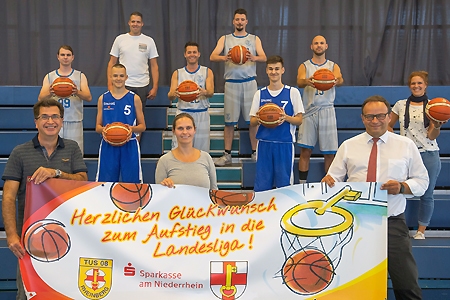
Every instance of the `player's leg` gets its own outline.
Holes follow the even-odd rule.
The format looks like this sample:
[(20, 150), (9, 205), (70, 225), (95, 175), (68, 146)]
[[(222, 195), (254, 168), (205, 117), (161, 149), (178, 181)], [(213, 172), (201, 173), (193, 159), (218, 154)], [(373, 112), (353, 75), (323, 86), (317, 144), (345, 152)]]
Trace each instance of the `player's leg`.
[[(248, 82), (242, 83), (243, 87), (244, 98), (241, 104), (242, 109), (242, 113), (245, 121), (249, 124), (250, 122), (250, 111), (253, 99), (254, 96), (257, 90), (257, 84), (256, 79)], [(252, 154), (255, 153), (257, 144), (256, 134), (259, 126), (253, 126), (249, 125), (249, 136), (252, 149)], [(255, 160), (256, 156), (252, 155), (252, 159)]]
[(100, 145), (99, 154), (98, 166), (97, 170), (96, 181), (104, 182), (119, 182), (120, 170), (119, 162), (120, 155), (120, 151), (119, 147), (112, 146), (103, 140), (102, 140)]
[(63, 128), (64, 128), (63, 138), (70, 139), (76, 141), (78, 144), (83, 155), (84, 153), (83, 130), (83, 126), (82, 121), (78, 122), (64, 122)]
[(255, 176), (254, 191), (257, 192), (269, 190), (273, 188), (274, 174), (272, 156), (270, 145), (274, 143), (258, 141), (257, 148), (258, 155), (258, 159), (256, 163), (256, 171)]
[(136, 139), (132, 139), (124, 145), (119, 148), (121, 148), (120, 163), (121, 181), (129, 183), (143, 183), (142, 177), (141, 158), (139, 144)]
[(194, 119), (196, 126), (196, 131), (194, 139), (194, 147), (198, 149), (209, 153), (210, 149), (210, 117), (208, 111), (203, 111), (205, 112), (200, 112), (190, 113)]
[(273, 143), (272, 147), (274, 178), (276, 188), (292, 185), (294, 177), (293, 174), (293, 170), (295, 151), (293, 143)]
[(319, 110), (319, 116), (318, 120), (319, 124), (318, 128), (319, 142), (321, 152), (324, 156), (324, 162), (325, 174), (327, 173), (337, 151), (338, 145), (337, 129), (336, 118), (334, 107), (327, 107)]
[(298, 168), (299, 172), (299, 182), (304, 184), (307, 180), (307, 177), (309, 169), (311, 155), (315, 145), (317, 141), (317, 122), (318, 114), (317, 112), (307, 116), (303, 118), (303, 121), (299, 128), (297, 143), (300, 148), (300, 156)]

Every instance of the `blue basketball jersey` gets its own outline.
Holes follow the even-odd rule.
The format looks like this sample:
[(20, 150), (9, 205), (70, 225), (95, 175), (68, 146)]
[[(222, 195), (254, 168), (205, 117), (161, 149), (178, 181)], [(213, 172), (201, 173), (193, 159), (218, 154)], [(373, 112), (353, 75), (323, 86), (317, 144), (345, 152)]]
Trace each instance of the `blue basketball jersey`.
[[(280, 125), (274, 128), (268, 128), (264, 126), (259, 126), (256, 137), (259, 140), (267, 141), (284, 142), (291, 143), (295, 142), (295, 134), (296, 126), (292, 125), (288, 122), (285, 121)], [(285, 113), (290, 116), (294, 116), (294, 110), (290, 95), (291, 90), (290, 86), (285, 85), (284, 87), (278, 95), (274, 96), (271, 95), (266, 87), (260, 88), (260, 107), (268, 103), (272, 103), (276, 104), (284, 109)]]
[[(136, 126), (136, 112), (134, 104), (134, 98), (135, 94), (131, 90), (120, 99), (117, 99), (113, 97), (110, 91), (108, 91), (103, 94), (103, 109), (102, 116), (103, 126), (115, 122), (121, 122), (128, 125), (132, 126)], [(133, 138), (135, 135), (133, 132)]]

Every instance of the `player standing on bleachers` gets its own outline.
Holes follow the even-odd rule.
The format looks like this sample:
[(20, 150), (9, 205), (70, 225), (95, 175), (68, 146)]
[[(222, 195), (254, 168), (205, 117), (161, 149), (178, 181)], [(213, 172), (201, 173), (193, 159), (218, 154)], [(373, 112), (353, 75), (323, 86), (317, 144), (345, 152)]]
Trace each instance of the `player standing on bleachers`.
[(133, 92), (125, 88), (125, 84), (127, 77), (126, 68), (121, 64), (115, 64), (109, 73), (111, 77), (112, 89), (99, 97), (97, 108), (96, 133), (102, 134), (106, 125), (116, 122), (120, 122), (128, 125), (132, 132), (132, 136), (124, 145), (118, 146), (109, 145), (103, 138), (100, 145), (98, 167), (96, 181), (119, 182), (142, 183), (142, 177), (141, 160), (138, 140), (136, 138), (136, 133), (144, 132), (146, 128), (141, 99)]
[[(232, 163), (231, 152), (234, 133), (234, 127), (238, 122), (241, 111), (245, 120), (249, 123), (249, 113), (253, 97), (257, 89), (256, 74), (256, 62), (265, 62), (266, 58), (260, 38), (252, 34), (246, 33), (246, 27), (248, 23), (247, 10), (240, 8), (235, 11), (233, 19), (234, 33), (222, 36), (218, 41), (216, 46), (210, 56), (210, 60), (214, 62), (225, 62), (225, 70), (224, 77), (225, 81), (224, 92), (224, 116), (225, 120), (224, 135), (224, 155), (214, 161), (216, 166), (224, 166)], [(246, 47), (249, 52), (247, 55), (247, 60), (243, 65), (234, 64), (231, 60), (229, 52), (233, 47), (238, 45), (242, 45)], [(249, 133), (252, 150), (252, 159), (256, 161), (256, 126), (249, 126)], [(224, 55), (220, 54), (224, 51)]]
[(298, 89), (283, 84), (281, 80), (285, 71), (283, 59), (279, 56), (272, 56), (267, 59), (266, 66), (266, 72), (269, 78), (269, 85), (258, 90), (254, 96), (250, 112), (250, 124), (253, 126), (259, 126), (259, 120), (257, 114), (261, 106), (268, 103), (273, 103), (283, 108), (284, 114), (284, 122), (274, 128), (268, 128), (262, 125), (258, 129), (256, 136), (258, 140), (257, 151), (256, 173), (254, 187), (255, 192), (263, 191), (272, 189), (274, 185), (278, 188), (293, 184), (293, 168), (295, 151), (294, 147), (296, 127), (302, 123), (302, 114), (304, 111), (301, 96)]
[(325, 91), (321, 91), (315, 88), (312, 79), (313, 74), (319, 69), (328, 69), (333, 72), (336, 79), (335, 86), (339, 86), (343, 84), (344, 80), (341, 73), (340, 68), (336, 63), (326, 59), (325, 54), (328, 47), (326, 40), (323, 36), (318, 35), (312, 40), (311, 49), (314, 55), (311, 59), (304, 62), (298, 67), (297, 84), (300, 88), (304, 88), (303, 97), (305, 112), (303, 115), (303, 122), (299, 129), (299, 133), (297, 142), (301, 149), (299, 163), (299, 175), (300, 183), (305, 183), (307, 179), (309, 168), (311, 155), (318, 139), (321, 152), (324, 156), (325, 174), (333, 160), (338, 147), (336, 118), (334, 106), (335, 94), (335, 87)]
[[(26, 187), (28, 180), (39, 184), (50, 178), (87, 181), (87, 170), (79, 146), (75, 141), (61, 138), (59, 134), (62, 127), (65, 109), (59, 102), (53, 99), (45, 99), (34, 104), (33, 110), (36, 126), (38, 133), (32, 140), (15, 147), (8, 158), (2, 178), (5, 182), (3, 188), (2, 211), (8, 247), (18, 259), (22, 259), (26, 253), (20, 239), (23, 222), (25, 205)], [(25, 293), (18, 265), (17, 280), (18, 291), (16, 300), (27, 300)], [(16, 210), (16, 199), (18, 209)]]
[[(38, 97), (38, 101), (51, 98), (59, 101), (64, 106), (64, 123), (60, 132), (60, 136), (67, 139), (75, 140), (78, 144), (83, 154), (84, 153), (83, 132), (83, 101), (91, 101), (92, 99), (86, 76), (82, 72), (72, 68), (72, 63), (74, 59), (74, 56), (72, 47), (68, 45), (63, 45), (58, 49), (57, 58), (60, 64), (60, 68), (49, 73), (44, 77), (41, 90)], [(59, 77), (67, 77), (71, 79), (77, 87), (73, 89), (73, 93), (71, 96), (64, 98), (60, 98), (53, 93), (52, 86), (53, 81)]]
[[(180, 83), (186, 80), (192, 80), (198, 84), (200, 92), (197, 99), (191, 102), (188, 102), (178, 99), (176, 116), (183, 112), (190, 114), (194, 119), (196, 126), (196, 133), (194, 138), (193, 147), (209, 153), (210, 147), (210, 118), (208, 110), (210, 106), (209, 99), (214, 95), (214, 78), (212, 70), (207, 67), (199, 65), (198, 61), (200, 57), (199, 46), (196, 42), (186, 42), (185, 47), (184, 56), (186, 60), (186, 66), (175, 71), (172, 74), (170, 89), (168, 93), (169, 100), (173, 101), (179, 96), (176, 89)], [(172, 149), (177, 148), (177, 139), (173, 135), (172, 142)]]

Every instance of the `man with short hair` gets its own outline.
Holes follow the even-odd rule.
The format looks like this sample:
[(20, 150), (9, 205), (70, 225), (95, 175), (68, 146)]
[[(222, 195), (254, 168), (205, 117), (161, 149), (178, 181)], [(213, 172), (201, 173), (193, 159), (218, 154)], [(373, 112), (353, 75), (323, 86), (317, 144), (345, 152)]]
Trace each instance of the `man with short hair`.
[[(83, 181), (87, 180), (87, 168), (84, 162), (79, 146), (75, 141), (62, 138), (58, 135), (63, 123), (64, 111), (62, 104), (53, 99), (44, 99), (34, 104), (34, 117), (38, 133), (32, 140), (15, 147), (9, 157), (2, 178), (5, 182), (3, 189), (2, 211), (8, 246), (17, 258), (21, 259), (25, 254), (25, 250), (20, 240), (24, 215), (26, 187), (28, 176), (35, 184), (39, 184), (50, 178), (57, 178)], [(26, 299), (21, 277), (18, 269), (17, 285), (18, 289), (17, 299)], [(18, 202), (17, 220), (16, 217), (16, 198)]]
[[(112, 90), (111, 71), (113, 66), (119, 62), (126, 67), (127, 71), (128, 77), (125, 87), (139, 96), (142, 103), (142, 110), (145, 111), (146, 102), (147, 98), (151, 100), (155, 99), (158, 90), (159, 76), (159, 69), (157, 61), (158, 54), (155, 42), (150, 36), (145, 35), (141, 32), (144, 25), (142, 12), (132, 12), (130, 16), (128, 24), (131, 30), (127, 33), (117, 36), (112, 46), (110, 53), (110, 58), (107, 69), (107, 74), (108, 90)], [(149, 63), (152, 80), (152, 88), (150, 89)], [(137, 135), (138, 142), (141, 136)]]
[[(168, 93), (168, 98), (172, 101), (178, 98), (176, 115), (184, 112), (190, 114), (194, 119), (196, 126), (196, 132), (193, 147), (209, 153), (210, 147), (210, 118), (208, 110), (210, 105), (209, 100), (214, 94), (214, 78), (212, 70), (207, 67), (199, 65), (198, 61), (200, 57), (199, 45), (194, 42), (186, 42), (185, 47), (184, 56), (186, 60), (186, 66), (182, 68), (175, 70), (172, 75), (170, 89)], [(190, 80), (196, 82), (199, 87), (199, 93), (197, 99), (190, 102), (186, 102), (180, 99), (177, 90), (178, 85), (185, 80)], [(175, 136), (172, 137), (172, 149), (177, 148), (177, 141)]]
[(396, 299), (421, 299), (421, 290), (418, 284), (418, 270), (413, 256), (409, 233), (404, 214), (407, 196), (420, 196), (424, 194), (429, 184), (428, 173), (423, 163), (419, 152), (413, 141), (406, 137), (398, 135), (388, 131), (391, 108), (389, 102), (381, 96), (371, 96), (363, 102), (361, 118), (366, 128), (365, 132), (343, 142), (339, 148), (326, 176), (321, 180), (331, 186), (336, 182), (342, 182), (348, 176), (347, 182), (381, 182), (380, 189), (387, 190), (388, 196), (388, 271), (391, 278)]
[[(234, 133), (234, 127), (238, 122), (241, 111), (246, 122), (250, 123), (250, 118), (249, 114), (254, 94), (257, 90), (256, 75), (256, 62), (265, 62), (266, 58), (260, 38), (252, 34), (246, 33), (246, 27), (248, 23), (247, 10), (240, 8), (235, 11), (233, 21), (234, 33), (222, 36), (218, 41), (216, 46), (210, 56), (210, 60), (214, 62), (225, 62), (225, 70), (224, 77), (225, 81), (224, 92), (224, 116), (225, 120), (224, 137), (224, 155), (214, 161), (216, 166), (224, 166), (232, 163), (231, 152)], [(247, 49), (247, 62), (241, 65), (235, 64), (231, 61), (230, 50), (236, 45), (244, 45)], [(252, 150), (252, 159), (256, 162), (256, 136), (257, 126), (250, 125), (249, 129), (249, 133)], [(224, 51), (224, 55), (220, 54)]]
[[(51, 98), (59, 101), (64, 106), (64, 121), (63, 126), (60, 131), (60, 136), (63, 138), (75, 140), (78, 144), (83, 155), (84, 151), (83, 124), (83, 100), (90, 102), (92, 99), (86, 76), (81, 72), (72, 68), (72, 63), (75, 57), (71, 46), (67, 45), (61, 45), (57, 53), (57, 58), (60, 64), (60, 68), (49, 73), (44, 77), (41, 90), (38, 97), (38, 101)], [(74, 83), (73, 93), (71, 96), (62, 98), (55, 95), (52, 86), (54, 80), (59, 77), (66, 77), (71, 79)]]

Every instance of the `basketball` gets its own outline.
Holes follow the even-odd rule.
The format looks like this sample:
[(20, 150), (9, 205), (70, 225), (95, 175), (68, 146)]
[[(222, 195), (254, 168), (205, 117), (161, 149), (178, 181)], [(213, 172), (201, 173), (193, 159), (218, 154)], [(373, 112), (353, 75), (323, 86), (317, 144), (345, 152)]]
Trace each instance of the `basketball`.
[(62, 97), (67, 97), (73, 94), (73, 89), (75, 85), (71, 79), (66, 77), (58, 77), (53, 81), (52, 85), (53, 91), (57, 96)]
[(304, 295), (308, 295), (320, 292), (328, 286), (332, 280), (334, 275), (332, 262), (329, 259), (327, 255), (320, 251), (315, 249), (308, 249), (306, 250), (301, 250), (291, 255), (286, 261), (283, 267), (283, 278), (285, 283), (293, 292)]
[(426, 106), (425, 111), (429, 118), (437, 122), (444, 122), (450, 119), (450, 103), (447, 99), (439, 97), (440, 98), (435, 98), (428, 102)]
[(210, 199), (212, 203), (216, 204), (220, 207), (233, 206), (242, 206), (247, 204), (253, 201), (254, 197), (254, 192), (245, 192), (241, 193), (225, 191), (221, 190), (210, 190), (209, 195), (210, 193)]
[(283, 109), (279, 106), (276, 104), (272, 103), (268, 103), (259, 108), (257, 115), (260, 123), (264, 126), (270, 128), (274, 128), (282, 124), (285, 121), (282, 118)]
[(115, 122), (105, 126), (102, 134), (105, 141), (107, 142), (113, 146), (119, 146), (123, 145), (127, 142), (128, 142), (131, 137), (132, 132), (128, 125), (124, 124), (120, 122)]
[(242, 45), (236, 45), (238, 46), (234, 46), (230, 51), (231, 59), (233, 62), (234, 63), (239, 65), (244, 64), (247, 60), (247, 56), (246, 56), (248, 51), (246, 47)]
[(331, 89), (334, 85), (335, 81), (335, 77), (332, 71), (331, 71), (327, 69), (318, 69), (313, 75), (313, 80), (315, 88), (319, 90), (324, 91)]
[(151, 198), (152, 192), (150, 184), (121, 183), (115, 183), (111, 186), (110, 193), (110, 197), (115, 206), (123, 211), (134, 213), (138, 208), (142, 209), (147, 206)]
[(193, 101), (197, 99), (199, 94), (199, 87), (196, 82), (190, 80), (186, 80), (182, 82), (181, 82), (177, 88), (178, 94), (179, 94), (179, 98), (184, 101), (189, 102)]
[(31, 257), (39, 261), (46, 262), (51, 262), (59, 260), (67, 254), (70, 248), (70, 239), (64, 228), (64, 225), (58, 221), (54, 220), (41, 220), (30, 226), (26, 231), (24, 237), (24, 248)]

